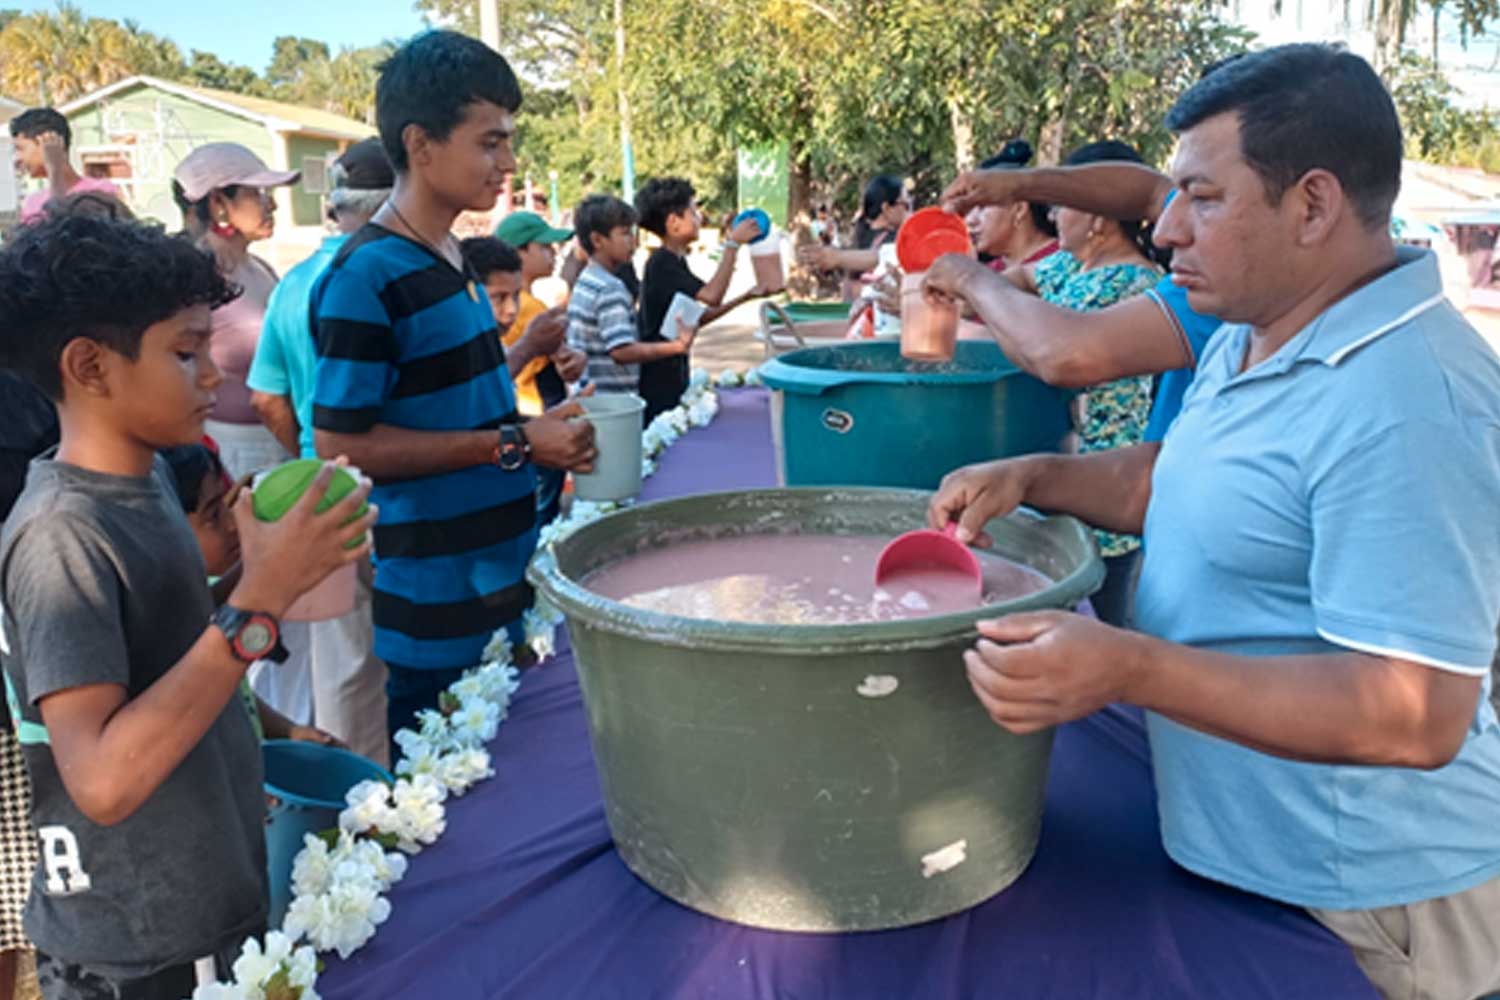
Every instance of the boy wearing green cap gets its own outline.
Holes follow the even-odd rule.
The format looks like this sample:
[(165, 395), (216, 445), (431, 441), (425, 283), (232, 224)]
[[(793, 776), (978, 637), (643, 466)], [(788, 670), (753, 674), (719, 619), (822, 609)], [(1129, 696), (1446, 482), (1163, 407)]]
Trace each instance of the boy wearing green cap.
[[(513, 247), (519, 254), (522, 264), (519, 306), (515, 319), (502, 334), (502, 342), (508, 351), (518, 342), (533, 319), (549, 308), (533, 294), (532, 287), (537, 280), (551, 276), (555, 269), (557, 245), (573, 237), (571, 230), (551, 226), (537, 212), (512, 212), (496, 228), (493, 236)], [(584, 373), (587, 357), (581, 353), (565, 345), (550, 356), (533, 358), (514, 376), (518, 409), (527, 416), (537, 415), (567, 398), (566, 383), (577, 381)]]

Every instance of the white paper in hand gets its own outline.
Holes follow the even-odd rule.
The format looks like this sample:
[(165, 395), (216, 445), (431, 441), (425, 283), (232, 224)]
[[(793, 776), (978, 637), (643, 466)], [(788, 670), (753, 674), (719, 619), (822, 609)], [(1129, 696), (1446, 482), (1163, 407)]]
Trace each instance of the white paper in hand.
[(674, 340), (680, 335), (681, 329), (678, 324), (679, 318), (684, 326), (696, 329), (706, 310), (705, 304), (680, 292), (675, 293), (661, 327), (660, 334), (663, 340)]

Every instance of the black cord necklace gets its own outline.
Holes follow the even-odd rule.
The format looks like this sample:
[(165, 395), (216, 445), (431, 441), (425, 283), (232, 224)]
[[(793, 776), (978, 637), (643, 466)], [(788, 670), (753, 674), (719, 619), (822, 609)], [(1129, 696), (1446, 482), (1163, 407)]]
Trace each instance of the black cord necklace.
[[(393, 198), (388, 198), (386, 205), (402, 225), (420, 243), (441, 260), (448, 262), (451, 267), (451, 262), (439, 248), (427, 240), (420, 231), (407, 220), (396, 205)], [(461, 268), (459, 268), (466, 281), (466, 288), (471, 301), (479, 302), (477, 287), (473, 277), (460, 253)], [(448, 233), (448, 239), (452, 241), (452, 236)]]

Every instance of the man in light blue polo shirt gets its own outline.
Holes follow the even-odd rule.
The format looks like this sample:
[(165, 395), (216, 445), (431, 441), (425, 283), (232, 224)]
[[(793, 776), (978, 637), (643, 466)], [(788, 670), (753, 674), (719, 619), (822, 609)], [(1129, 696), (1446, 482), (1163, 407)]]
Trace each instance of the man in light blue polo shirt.
[(977, 696), (1000, 725), (1024, 733), (1077, 718), (1115, 700), (1147, 708), (1164, 844), (1176, 862), (1204, 876), (1306, 908), (1346, 942), (1386, 997), (1471, 998), (1500, 990), (1500, 724), (1485, 694), (1500, 611), (1500, 533), (1493, 516), (1500, 493), (1500, 361), (1444, 298), (1434, 256), (1393, 247), (1387, 225), (1400, 180), (1401, 138), (1393, 103), (1366, 62), (1331, 47), (1294, 44), (1249, 55), (1192, 87), (1167, 119), (1181, 139), (1173, 174), (1180, 193), (1161, 219), (1157, 237), (1175, 250), (1173, 273), (1195, 309), (1229, 322), (1208, 344), (1178, 417), (1161, 443), (1089, 456), (1034, 456), (960, 470), (946, 479), (930, 510), (934, 525), (958, 517), (961, 538), (978, 538), (986, 520), (1021, 503), (1072, 513), (1100, 527), (1146, 533), (1135, 634), (1068, 613), (1026, 614), (986, 624), (965, 663)]
[[(288, 450), (303, 457), (314, 458), (312, 403), (316, 362), (315, 341), (311, 331), (310, 298), (314, 283), (350, 236), (367, 223), (388, 198), (394, 183), (394, 172), (379, 139), (372, 138), (350, 146), (330, 170), (329, 213), (340, 232), (325, 237), (315, 254), (289, 270), (273, 291), (247, 382), (258, 414)], [(256, 675), (257, 692), (274, 706), (285, 696), (279, 685), (312, 692), (312, 722), (337, 736), (356, 752), (382, 763), (390, 756), (386, 722), (385, 666), (373, 653), (371, 570), (366, 563), (361, 569), (354, 610), (338, 618), (306, 625), (306, 649), (294, 651), (296, 661)], [(290, 673), (298, 662), (305, 662), (308, 676), (305, 680)]]

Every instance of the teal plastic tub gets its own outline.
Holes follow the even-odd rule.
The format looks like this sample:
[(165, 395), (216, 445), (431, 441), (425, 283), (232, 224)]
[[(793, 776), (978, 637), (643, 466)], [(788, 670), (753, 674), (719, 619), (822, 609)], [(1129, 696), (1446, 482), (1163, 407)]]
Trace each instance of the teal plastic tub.
[(1068, 407), (1072, 392), (1049, 386), (1014, 366), (992, 342), (960, 341), (952, 362), (922, 363), (903, 360), (896, 342), (855, 343), (798, 350), (770, 360), (760, 369), (764, 382), (774, 390), (771, 417), (782, 486), (879, 486), (935, 489), (945, 474), (967, 464), (1029, 453), (1056, 450), (1071, 427)]
[(269, 927), (279, 927), (290, 900), (290, 883), (294, 859), (302, 848), (305, 833), (318, 833), (338, 826), (338, 815), (345, 807), (345, 795), (349, 789), (367, 779), (392, 783), (392, 775), (373, 761), (343, 749), (304, 741), (268, 740), (263, 743), (264, 789), (276, 802), (268, 808), (266, 831), (270, 893)]

